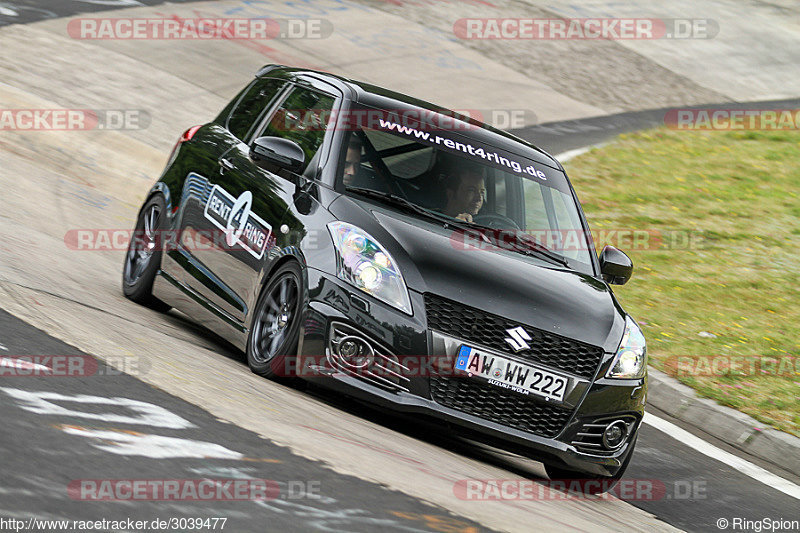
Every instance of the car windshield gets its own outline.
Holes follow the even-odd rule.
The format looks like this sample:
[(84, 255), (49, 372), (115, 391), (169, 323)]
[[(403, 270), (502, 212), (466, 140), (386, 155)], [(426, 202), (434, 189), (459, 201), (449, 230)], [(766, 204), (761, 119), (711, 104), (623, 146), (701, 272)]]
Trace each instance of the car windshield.
[(338, 177), (348, 194), (380, 203), (388, 203), (405, 208), (414, 216), (438, 220), (464, 230), (466, 244), (509, 250), (588, 273), (593, 273), (591, 255), (579, 211), (566, 178), (562, 172), (514, 153), (479, 142), (465, 131), (477, 127), (440, 115), (451, 126), (433, 125), (428, 121), (410, 121), (407, 114), (361, 107), (357, 126), (350, 125), (348, 136), (342, 151)]

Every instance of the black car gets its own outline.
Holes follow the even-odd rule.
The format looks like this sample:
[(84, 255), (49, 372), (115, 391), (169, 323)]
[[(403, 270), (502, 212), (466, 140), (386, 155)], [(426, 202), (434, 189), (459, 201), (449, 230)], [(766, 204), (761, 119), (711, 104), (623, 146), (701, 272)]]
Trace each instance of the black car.
[(245, 351), (252, 371), (265, 376), (296, 376), (408, 415), (437, 421), (443, 429), (542, 460), (551, 478), (615, 481), (621, 477), (631, 458), (646, 401), (646, 347), (640, 328), (618, 303), (608, 284), (625, 284), (634, 268), (625, 253), (608, 246), (597, 256), (579, 201), (559, 161), (526, 141), (451, 111), (382, 88), (325, 73), (271, 65), (261, 69), (246, 88), (211, 123), (187, 129), (176, 145), (165, 169), (142, 206), (124, 266), (123, 289), (128, 299), (162, 309), (176, 307)]

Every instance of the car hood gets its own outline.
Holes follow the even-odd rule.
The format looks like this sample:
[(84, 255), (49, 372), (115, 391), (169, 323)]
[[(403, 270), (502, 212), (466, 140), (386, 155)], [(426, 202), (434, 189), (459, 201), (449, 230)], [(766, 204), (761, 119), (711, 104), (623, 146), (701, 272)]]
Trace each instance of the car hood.
[(329, 206), (332, 212), (339, 219), (359, 226), (381, 243), (399, 264), (408, 288), (419, 293), (432, 293), (536, 328), (604, 348), (607, 352), (616, 350), (624, 328), (624, 313), (606, 284), (596, 278), (513, 252), (481, 249), (463, 245), (464, 240), (457, 232), (433, 221), (429, 222), (393, 209), (343, 195)]

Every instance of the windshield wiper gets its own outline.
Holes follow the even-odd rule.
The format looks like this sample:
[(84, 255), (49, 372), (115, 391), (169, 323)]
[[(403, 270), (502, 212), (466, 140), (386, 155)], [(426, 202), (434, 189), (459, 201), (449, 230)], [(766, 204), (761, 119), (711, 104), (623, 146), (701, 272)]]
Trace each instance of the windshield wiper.
[[(525, 246), (505, 246), (498, 243), (490, 237), (487, 237), (483, 231), (487, 231), (492, 232), (492, 235), (497, 235), (499, 230), (479, 224), (465, 222), (464, 224), (469, 226), (459, 226), (481, 234), (486, 241), (501, 249), (511, 250), (526, 255), (542, 258), (550, 262), (553, 262), (568, 268), (571, 268), (567, 259), (553, 251), (547, 248), (532, 237), (524, 233), (520, 233), (521, 229), (512, 233), (516, 245), (520, 243)], [(508, 231), (502, 234), (508, 234)]]
[(552, 251), (540, 243), (534, 238), (524, 233), (517, 233), (515, 236), (517, 242), (523, 243), (528, 247), (524, 248), (515, 248), (518, 252), (530, 255), (537, 255), (564, 266), (570, 268), (568, 260), (564, 257)]
[(568, 260), (562, 256), (554, 252), (547, 248), (532, 237), (524, 233), (514, 232), (512, 234), (516, 243), (522, 243), (526, 247), (515, 246), (510, 248), (505, 246), (501, 246), (490, 237), (486, 236), (486, 231), (491, 232), (493, 236), (498, 234), (497, 229), (486, 226), (480, 224), (457, 221), (457, 226), (466, 230), (479, 233), (485, 241), (490, 243), (499, 248), (504, 249), (510, 249), (524, 255), (535, 256), (556, 263), (565, 267), (570, 268)]
[(381, 200), (392, 205), (403, 207), (446, 224), (473, 231), (476, 229), (467, 225), (457, 220), (431, 210), (422, 207), (400, 196), (391, 193), (378, 191), (372, 189), (357, 187), (349, 187), (345, 190), (349, 192), (354, 192), (360, 195)]

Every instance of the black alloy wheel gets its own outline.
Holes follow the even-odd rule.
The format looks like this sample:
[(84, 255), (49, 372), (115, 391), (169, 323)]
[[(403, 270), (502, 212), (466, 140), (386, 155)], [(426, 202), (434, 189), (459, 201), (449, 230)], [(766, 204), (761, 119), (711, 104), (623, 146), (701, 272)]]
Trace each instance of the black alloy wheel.
[(162, 250), (162, 241), (160, 233), (164, 220), (166, 208), (163, 196), (157, 194), (146, 203), (139, 215), (125, 257), (123, 272), (123, 292), (126, 297), (135, 302), (160, 311), (167, 311), (170, 307), (153, 296), (152, 292), (153, 282), (161, 264)]
[(256, 306), (247, 344), (247, 354), (248, 364), (254, 373), (267, 377), (290, 377), (292, 373), (287, 365), (296, 354), (301, 321), (303, 285), (301, 267), (295, 262), (290, 262), (279, 268), (263, 291)]

